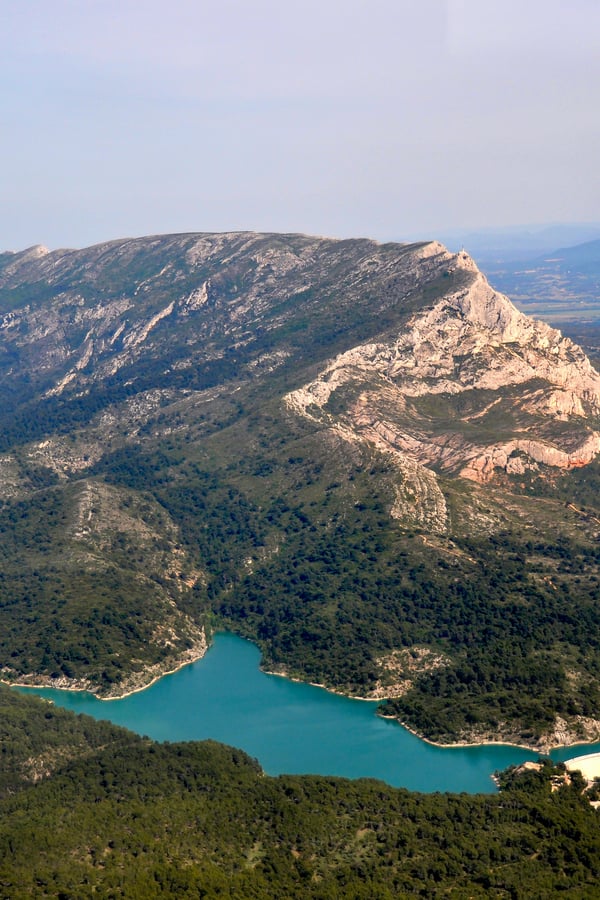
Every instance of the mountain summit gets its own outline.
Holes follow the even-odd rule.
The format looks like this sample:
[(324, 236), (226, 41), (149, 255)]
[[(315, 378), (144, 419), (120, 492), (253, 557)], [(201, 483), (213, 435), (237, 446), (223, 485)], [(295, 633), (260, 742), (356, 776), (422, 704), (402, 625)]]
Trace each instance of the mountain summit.
[(471, 258), (463, 252), (453, 256), (435, 241), (416, 252), (424, 279), (458, 278), (459, 284), (410, 316), (394, 339), (363, 344), (338, 355), (311, 383), (288, 395), (288, 403), (303, 414), (320, 419), (335, 402), (338, 420), (359, 439), (373, 441), (378, 447), (420, 463), (481, 481), (489, 480), (500, 470), (512, 475), (539, 469), (538, 463), (563, 468), (585, 465), (600, 451), (600, 434), (593, 428), (600, 412), (600, 378), (581, 349), (559, 332), (520, 313), (506, 297), (492, 289)]
[[(211, 383), (251, 377), (256, 380), (281, 367), (299, 372), (303, 361), (325, 364), (317, 377), (286, 397), (290, 406), (314, 418), (335, 403), (339, 422), (357, 436), (424, 464), (480, 480), (491, 479), (498, 468), (512, 474), (544, 464), (565, 468), (588, 463), (600, 449), (600, 438), (592, 425), (600, 410), (600, 378), (579, 348), (555, 330), (520, 313), (507, 298), (492, 289), (467, 253), (451, 254), (438, 242), (419, 245), (381, 245), (368, 241), (335, 241), (305, 237), (236, 233), (158, 237), (114, 242), (79, 251), (49, 251), (41, 247), (0, 257), (0, 299), (3, 316), (0, 331), (6, 363), (0, 370), (0, 383), (36, 385), (38, 398), (92, 394), (102, 383), (124, 371), (135, 393), (170, 386), (185, 390), (185, 370), (204, 369)], [(154, 358), (162, 371), (148, 375), (148, 362)]]

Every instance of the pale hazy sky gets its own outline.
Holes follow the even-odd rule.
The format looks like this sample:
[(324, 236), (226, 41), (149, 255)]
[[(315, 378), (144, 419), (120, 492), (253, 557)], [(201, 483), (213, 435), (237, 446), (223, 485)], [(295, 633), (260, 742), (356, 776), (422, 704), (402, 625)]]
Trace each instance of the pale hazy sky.
[(380, 239), (429, 238), (453, 228), (600, 220), (600, 2), (593, 0), (294, 0), (0, 0), (0, 154), (1, 190), (0, 249), (19, 249), (39, 242), (51, 247), (79, 247), (106, 239), (162, 232), (229, 230), (297, 231), (336, 236), (367, 236)]

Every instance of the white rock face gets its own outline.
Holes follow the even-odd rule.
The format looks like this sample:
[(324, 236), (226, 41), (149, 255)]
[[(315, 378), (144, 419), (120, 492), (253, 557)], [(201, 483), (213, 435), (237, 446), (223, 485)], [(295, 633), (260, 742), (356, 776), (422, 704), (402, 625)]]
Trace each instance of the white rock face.
[(163, 319), (172, 314), (175, 305), (173, 300), (167, 307), (156, 314), (147, 322), (136, 328), (124, 338), (123, 343), (125, 347), (137, 346), (146, 340), (151, 330)]
[[(304, 416), (320, 420), (331, 416), (327, 408), (335, 392), (354, 398), (343, 402), (342, 421), (353, 429), (356, 439), (366, 440), (397, 455), (399, 459), (443, 468), (479, 481), (490, 480), (499, 469), (513, 475), (541, 465), (567, 468), (588, 464), (600, 451), (600, 376), (580, 348), (558, 331), (519, 312), (509, 299), (493, 289), (465, 252), (454, 256), (434, 241), (417, 254), (426, 270), (434, 262), (464, 276), (465, 287), (450, 292), (430, 306), (415, 313), (394, 341), (359, 345), (335, 358), (315, 380), (287, 396), (287, 403)], [(427, 412), (427, 398), (435, 398), (440, 409), (446, 404), (451, 413)], [(457, 399), (465, 394), (465, 412), (458, 412)], [(489, 433), (495, 431), (499, 439), (489, 442)]]
[[(390, 345), (367, 345), (353, 349), (331, 364), (335, 369), (351, 364), (374, 369), (394, 381), (406, 395), (417, 396), (434, 393), (456, 393), (472, 389), (493, 390), (542, 378), (554, 387), (569, 392), (572, 406), (574, 396), (591, 404), (595, 413), (600, 412), (600, 378), (581, 349), (558, 331), (519, 312), (507, 298), (492, 289), (483, 275), (476, 271), (473, 283), (463, 291), (447, 295), (432, 308), (413, 317), (395, 343)], [(474, 263), (462, 254), (457, 258), (459, 267), (472, 269)], [(555, 404), (565, 406), (561, 398), (554, 392)]]
[(192, 291), (184, 300), (183, 305), (186, 310), (198, 310), (208, 302), (209, 279), (202, 283), (200, 287)]

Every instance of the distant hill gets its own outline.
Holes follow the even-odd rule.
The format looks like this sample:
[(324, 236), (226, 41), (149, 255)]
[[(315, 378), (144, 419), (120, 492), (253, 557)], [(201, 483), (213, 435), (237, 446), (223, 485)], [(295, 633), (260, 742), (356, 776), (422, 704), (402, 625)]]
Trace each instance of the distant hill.
[(452, 741), (506, 738), (540, 748), (600, 735), (600, 465), (600, 377), (580, 348), (555, 330), (522, 314), (489, 284), (467, 253), (450, 253), (441, 243), (396, 244), (244, 232), (149, 236), (74, 250), (33, 249), (0, 255), (0, 604), (0, 665), (5, 681), (84, 687), (113, 697), (203, 653), (214, 628), (230, 628), (258, 642), (267, 667), (352, 694), (386, 699), (385, 710), (432, 739)]
[(587, 274), (596, 279), (600, 287), (600, 239), (578, 245), (562, 248), (539, 260), (539, 265), (554, 263), (560, 270)]
[(511, 227), (496, 230), (488, 229), (443, 233), (438, 236), (448, 247), (456, 252), (462, 248), (473, 256), (481, 267), (486, 270), (508, 264), (512, 266), (523, 261), (551, 253), (558, 247), (572, 247), (583, 243), (600, 239), (600, 223), (558, 224), (545, 226)]
[(523, 259), (517, 263), (504, 262), (486, 265), (485, 270), (492, 283), (510, 296), (523, 311), (557, 325), (566, 330), (569, 334), (577, 332), (578, 323), (600, 324), (600, 240), (593, 240), (578, 245), (565, 247)]

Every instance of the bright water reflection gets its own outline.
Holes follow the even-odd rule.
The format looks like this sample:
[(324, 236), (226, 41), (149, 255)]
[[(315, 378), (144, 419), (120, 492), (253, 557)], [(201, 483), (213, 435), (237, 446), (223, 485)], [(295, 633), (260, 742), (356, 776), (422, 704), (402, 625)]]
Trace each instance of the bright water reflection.
[[(393, 785), (423, 791), (494, 792), (492, 773), (528, 759), (537, 759), (537, 754), (513, 747), (500, 745), (462, 748), (437, 748), (417, 738), (396, 723), (375, 716), (376, 704), (344, 698), (311, 686), (264, 674), (259, 668), (260, 653), (256, 646), (231, 634), (218, 634), (204, 659), (166, 677), (144, 691), (116, 701), (100, 701), (90, 694), (47, 689), (35, 691), (61, 706), (113, 722), (161, 741), (201, 740), (209, 738), (239, 747), (258, 759), (267, 774), (300, 773), (379, 778)], [(574, 755), (573, 748), (562, 753), (562, 759)], [(580, 752), (594, 752), (589, 746)]]

